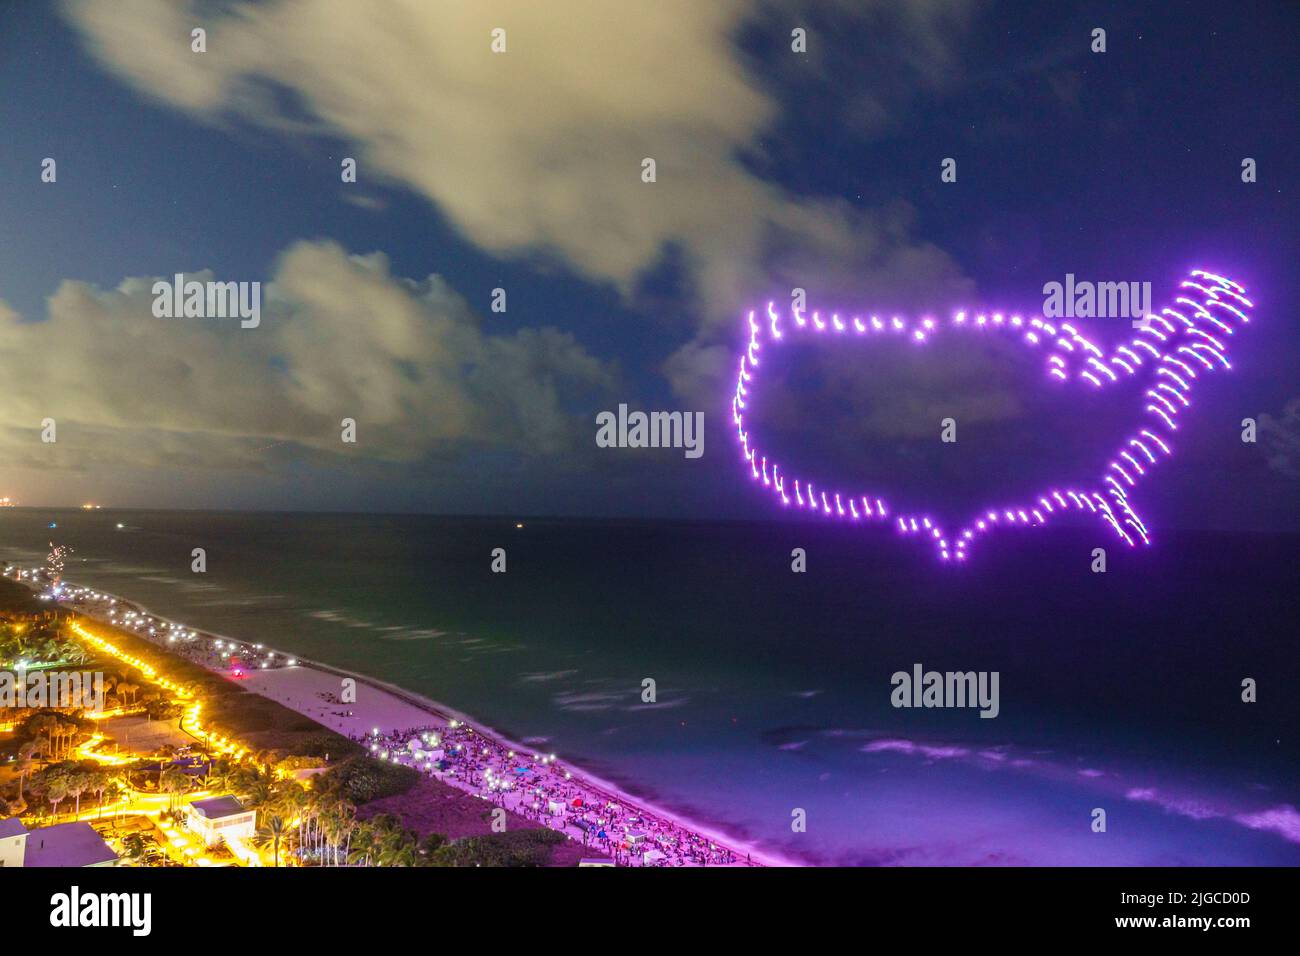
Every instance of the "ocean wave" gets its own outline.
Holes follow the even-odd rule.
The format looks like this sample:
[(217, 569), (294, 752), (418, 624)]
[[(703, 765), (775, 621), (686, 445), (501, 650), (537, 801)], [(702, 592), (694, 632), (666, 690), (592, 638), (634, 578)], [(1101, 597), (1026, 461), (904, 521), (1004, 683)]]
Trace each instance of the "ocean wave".
[(546, 672), (527, 672), (520, 675), (519, 680), (526, 683), (547, 682), (563, 679), (567, 677), (574, 676), (580, 672), (575, 669), (569, 669)]
[(593, 712), (613, 710), (627, 695), (602, 692), (588, 692), (586, 693), (564, 693), (555, 695), (553, 699), (558, 709), (568, 712)]

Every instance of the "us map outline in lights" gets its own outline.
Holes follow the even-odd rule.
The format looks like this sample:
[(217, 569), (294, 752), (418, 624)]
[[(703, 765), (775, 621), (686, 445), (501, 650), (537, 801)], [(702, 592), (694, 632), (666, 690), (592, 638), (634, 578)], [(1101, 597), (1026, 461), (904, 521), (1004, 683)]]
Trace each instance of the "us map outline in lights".
[[(829, 315), (792, 309), (788, 317), (769, 301), (761, 315), (756, 309), (747, 312), (748, 344), (742, 353), (729, 412), (749, 476), (785, 508), (791, 507), (826, 518), (869, 524), (891, 523), (899, 535), (932, 541), (941, 562), (965, 564), (976, 540), (1003, 527), (1047, 527), (1055, 515), (1073, 512), (1094, 515), (1128, 546), (1151, 545), (1151, 533), (1129, 496), (1142, 480), (1173, 453), (1173, 443), (1191, 405), (1189, 396), (1201, 375), (1233, 369), (1227, 357), (1232, 338), (1249, 325), (1254, 304), (1241, 284), (1216, 273), (1194, 268), (1179, 285), (1172, 304), (1146, 316), (1129, 339), (1106, 353), (1075, 323), (1013, 313), (957, 310), (945, 324), (928, 315), (919, 318)], [(1047, 352), (1046, 377), (1067, 386), (1099, 389), (1133, 379), (1143, 380), (1139, 423), (1120, 442), (1095, 482), (1055, 484), (1028, 501), (994, 504), (978, 512), (952, 533), (933, 512), (899, 509), (885, 493), (832, 486), (799, 474), (764, 454), (746, 425), (745, 412), (757, 386), (763, 348), (783, 343), (788, 333), (832, 340), (905, 339), (920, 347), (946, 329), (1010, 333), (1028, 348)]]

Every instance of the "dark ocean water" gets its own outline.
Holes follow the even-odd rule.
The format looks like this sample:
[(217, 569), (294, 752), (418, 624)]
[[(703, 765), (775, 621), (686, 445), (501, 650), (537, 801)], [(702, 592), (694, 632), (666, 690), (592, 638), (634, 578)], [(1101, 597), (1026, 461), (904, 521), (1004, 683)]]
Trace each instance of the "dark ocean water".
[[(182, 621), (373, 675), (444, 702), (514, 737), (545, 747), (635, 792), (790, 856), (821, 863), (982, 864), (1300, 864), (1300, 661), (1295, 642), (1300, 614), (1300, 538), (1165, 532), (1152, 549), (1129, 553), (1093, 530), (1011, 533), (978, 549), (967, 568), (940, 567), (930, 554), (887, 533), (812, 524), (676, 523), (518, 519), (454, 519), (410, 516), (48, 511), (0, 510), (0, 558), (34, 564), (52, 540), (75, 548), (66, 577), (126, 596)], [(892, 708), (890, 676), (917, 663), (936, 670), (1000, 672), (1000, 715), (982, 720), (974, 710)], [(1107, 574), (1090, 573), (1090, 550), (1100, 544), (1111, 552)], [(506, 548), (508, 572), (490, 573), (490, 551)], [(207, 574), (189, 572), (194, 547), (207, 549)], [(792, 574), (790, 551), (807, 549), (808, 572)], [(1258, 681), (1258, 703), (1241, 702), (1241, 680)], [(657, 681), (657, 704), (640, 701), (644, 678)], [(1091, 830), (1094, 807), (1107, 813), (1106, 833)], [(791, 832), (795, 810), (806, 811), (807, 832)]]

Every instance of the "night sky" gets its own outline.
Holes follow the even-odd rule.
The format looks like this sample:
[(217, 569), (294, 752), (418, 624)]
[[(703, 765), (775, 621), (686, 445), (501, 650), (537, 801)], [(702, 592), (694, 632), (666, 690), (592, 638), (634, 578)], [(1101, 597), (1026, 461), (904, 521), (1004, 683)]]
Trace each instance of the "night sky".
[[(1175, 459), (1142, 492), (1154, 520), (1176, 527), (1300, 530), (1300, 362), (1297, 358), (1297, 6), (1291, 3), (583, 3), (124, 2), (8, 3), (0, 11), (0, 352), (0, 492), (25, 504), (672, 517), (763, 517), (771, 504), (747, 482), (727, 414), (747, 309), (801, 286), (821, 308), (918, 314), (981, 306), (1035, 313), (1050, 281), (1149, 281), (1158, 307), (1190, 268), (1213, 269), (1245, 285), (1256, 303), (1255, 324), (1233, 347), (1234, 370), (1200, 386)], [(995, 490), (1035, 490), (1050, 475), (1097, 481), (1099, 451), (1133, 419), (1124, 408), (1059, 402), (1044, 390), (1041, 366), (996, 349), (942, 348), (925, 361), (862, 350), (860, 367), (792, 354), (768, 412), (776, 441), (834, 473), (913, 490), (957, 510)], [(154, 278), (207, 271), (205, 278), (264, 283), (261, 327), (208, 318), (156, 318), (150, 311)], [(705, 413), (705, 453), (597, 448), (595, 414), (619, 406)], [(943, 414), (960, 423), (956, 450), (937, 442)], [(339, 441), (343, 417), (357, 420), (357, 444)], [(1240, 441), (1245, 417), (1260, 422), (1258, 443)], [(342, 158), (357, 159), (358, 182), (341, 182)], [(191, 51), (192, 28), (207, 29), (207, 53)], [(957, 182), (940, 182), (943, 158), (957, 159)], [(807, 53), (791, 51), (793, 28), (807, 30)], [(43, 158), (57, 160), (57, 182), (41, 182)], [(1257, 161), (1257, 182), (1242, 183), (1243, 158)], [(656, 159), (657, 181), (642, 182), (642, 158)], [(45, 417), (59, 426), (55, 444), (40, 441)], [(1089, 50), (1096, 27), (1106, 29), (1106, 53)], [(506, 29), (506, 53), (490, 50), (495, 27)], [(495, 288), (506, 290), (506, 312), (491, 310)], [(1102, 339), (1127, 323), (1098, 319)]]

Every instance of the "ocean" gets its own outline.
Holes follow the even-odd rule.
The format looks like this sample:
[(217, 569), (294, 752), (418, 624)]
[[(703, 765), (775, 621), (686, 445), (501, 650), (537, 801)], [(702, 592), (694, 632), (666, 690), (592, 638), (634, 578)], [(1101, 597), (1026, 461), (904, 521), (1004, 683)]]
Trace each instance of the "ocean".
[[(42, 562), (49, 541), (73, 547), (66, 578), (125, 596), (173, 619), (374, 676), (443, 702), (516, 739), (569, 760), (639, 796), (788, 857), (816, 864), (987, 865), (1300, 864), (1300, 658), (1294, 647), (1300, 613), (1300, 540), (1296, 536), (1163, 532), (1152, 548), (1130, 552), (1093, 529), (1011, 532), (977, 547), (968, 567), (940, 567), (931, 552), (884, 530), (802, 523), (714, 523), (349, 515), (0, 509), (0, 558), (25, 564)], [(999, 673), (999, 713), (990, 720), (973, 708), (896, 708), (891, 674), (924, 670)], [(1109, 571), (1091, 573), (1091, 549), (1108, 548)], [(207, 573), (191, 573), (191, 549), (206, 549)], [(489, 570), (496, 547), (506, 549), (506, 573)], [(793, 548), (805, 549), (807, 571), (791, 571)], [(1246, 678), (1257, 682), (1257, 701), (1241, 700)], [(654, 681), (655, 702), (643, 702), (644, 681)]]

